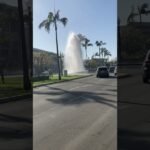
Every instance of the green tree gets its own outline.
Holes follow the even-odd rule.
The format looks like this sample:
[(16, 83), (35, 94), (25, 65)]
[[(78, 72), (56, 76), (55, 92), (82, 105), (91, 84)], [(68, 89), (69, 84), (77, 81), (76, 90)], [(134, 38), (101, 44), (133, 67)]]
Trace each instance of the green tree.
[(59, 11), (59, 9), (56, 13), (50, 12), (49, 13), (46, 19), (42, 21), (39, 25), (39, 29), (40, 28), (44, 27), (47, 32), (49, 33), (50, 29), (50, 26), (53, 25), (54, 25), (55, 31), (56, 46), (57, 54), (58, 70), (59, 80), (61, 80), (61, 76), (60, 65), (59, 56), (58, 41), (57, 28), (57, 24), (60, 23), (61, 23), (65, 26), (67, 24), (68, 20), (66, 17), (60, 18)]
[(105, 42), (101, 41), (96, 41), (95, 43), (97, 47), (98, 45), (99, 51), (99, 60), (102, 54), (103, 55), (101, 51), (101, 46), (107, 44)]

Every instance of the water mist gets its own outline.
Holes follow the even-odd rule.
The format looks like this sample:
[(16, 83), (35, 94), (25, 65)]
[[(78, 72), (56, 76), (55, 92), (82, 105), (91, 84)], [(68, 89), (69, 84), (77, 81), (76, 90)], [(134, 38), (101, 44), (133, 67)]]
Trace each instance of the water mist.
[(81, 44), (79, 37), (74, 33), (70, 33), (68, 39), (64, 55), (64, 69), (68, 71), (68, 74), (74, 74), (78, 73), (85, 72), (85, 68), (84, 68), (82, 55)]

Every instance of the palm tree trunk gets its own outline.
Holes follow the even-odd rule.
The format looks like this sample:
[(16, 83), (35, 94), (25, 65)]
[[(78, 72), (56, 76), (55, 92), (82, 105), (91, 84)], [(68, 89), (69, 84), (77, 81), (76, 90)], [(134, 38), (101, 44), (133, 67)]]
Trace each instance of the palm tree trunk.
[(57, 25), (55, 20), (55, 32), (56, 42), (57, 56), (58, 70), (59, 81), (60, 80), (61, 80), (60, 66), (59, 55), (58, 43), (57, 30)]
[(142, 23), (142, 19), (141, 14), (140, 12), (140, 23)]
[(24, 89), (26, 90), (30, 90), (31, 88), (31, 84), (29, 78), (28, 64), (27, 55), (26, 46), (25, 35), (24, 26), (23, 11), (22, 0), (18, 0), (18, 8), (19, 12), (20, 26), (21, 42), (22, 48), (22, 52), (23, 68), (23, 77)]
[(100, 54), (100, 45), (99, 47), (99, 61), (101, 65)]
[(141, 11), (139, 7), (138, 6), (138, 10), (140, 19), (140, 24), (142, 21)]
[(87, 59), (87, 48), (85, 46), (86, 57), (86, 61)]

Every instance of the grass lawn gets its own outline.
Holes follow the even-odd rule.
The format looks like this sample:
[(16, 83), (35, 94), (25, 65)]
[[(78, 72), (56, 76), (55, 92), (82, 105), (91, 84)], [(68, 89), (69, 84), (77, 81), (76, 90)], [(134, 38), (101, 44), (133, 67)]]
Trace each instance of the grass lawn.
[(5, 84), (2, 84), (1, 77), (0, 80), (0, 98), (3, 98), (12, 96), (21, 95), (26, 93), (26, 91), (24, 91), (23, 86), (23, 77), (19, 76), (8, 76), (10, 77), (5, 77)]
[(52, 77), (48, 80), (41, 81), (33, 82), (33, 87), (40, 85), (46, 84), (50, 84), (57, 83), (62, 81), (66, 81), (79, 78), (86, 76), (84, 75), (74, 75), (62, 76), (61, 81), (58, 80), (58, 76), (57, 75), (53, 75), (53, 77)]
[[(23, 77), (19, 76), (8, 76), (10, 77), (5, 77), (5, 84), (2, 84), (1, 77), (0, 80), (0, 99), (3, 98), (14, 96), (25, 94), (29, 93), (27, 92), (23, 89)], [(58, 76), (56, 75), (52, 75), (54, 76), (50, 78), (52, 79), (41, 81), (33, 82), (33, 87), (40, 85), (46, 84), (50, 84), (57, 83), (62, 81), (66, 81), (79, 78), (86, 76), (84, 75), (68, 75), (67, 77), (63, 76), (62, 75), (62, 80), (60, 81), (58, 80)]]

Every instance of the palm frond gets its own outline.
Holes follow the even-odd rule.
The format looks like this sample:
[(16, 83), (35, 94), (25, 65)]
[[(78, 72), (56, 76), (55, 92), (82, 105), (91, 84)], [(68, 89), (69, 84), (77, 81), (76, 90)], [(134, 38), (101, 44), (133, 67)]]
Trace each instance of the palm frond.
[(77, 34), (77, 35), (79, 38), (82, 43), (85, 39), (85, 36), (81, 34)]
[(60, 16), (59, 14), (60, 10), (58, 10), (55, 15), (55, 19), (58, 20), (59, 20)]
[(142, 6), (138, 8), (140, 13), (143, 14), (147, 14), (146, 11), (146, 10), (148, 7), (148, 3), (144, 3), (141, 5)]
[(134, 22), (134, 17), (135, 17), (139, 14), (135, 13), (130, 13), (127, 19), (128, 24), (130, 22)]
[(47, 22), (47, 18), (46, 20), (44, 20), (39, 24), (39, 28), (40, 28), (44, 27)]
[(65, 17), (58, 20), (64, 25), (65, 27), (66, 25), (68, 21), (69, 20)]
[(141, 6), (141, 10), (144, 9), (148, 8), (148, 3), (143, 3)]
[(45, 25), (45, 29), (48, 33), (50, 30), (50, 26), (52, 22), (50, 22), (50, 21), (46, 23)]
[(100, 44), (97, 40), (95, 43), (98, 47)]
[(85, 43), (87, 44), (91, 41), (89, 39), (85, 38)]
[(93, 46), (93, 44), (92, 43), (88, 43), (88, 46)]

